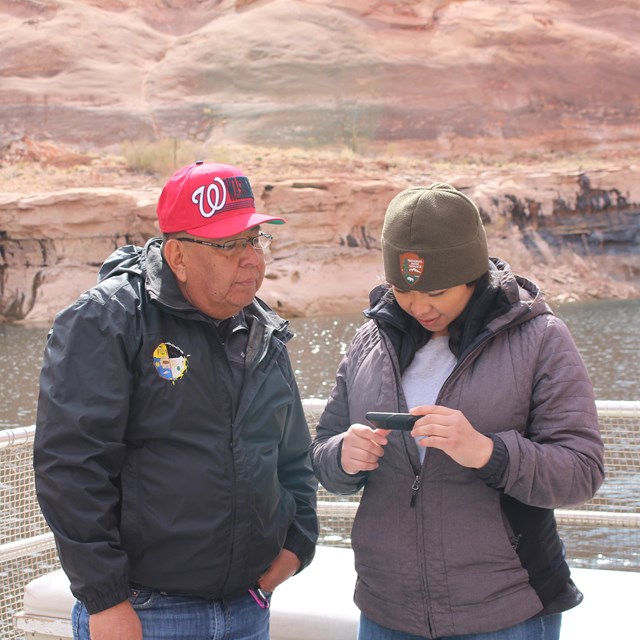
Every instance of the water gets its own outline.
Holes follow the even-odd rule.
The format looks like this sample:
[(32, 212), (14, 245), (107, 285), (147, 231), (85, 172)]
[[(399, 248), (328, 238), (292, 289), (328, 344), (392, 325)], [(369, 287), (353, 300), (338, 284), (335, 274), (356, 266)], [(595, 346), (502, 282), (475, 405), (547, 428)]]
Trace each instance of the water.
[[(640, 400), (640, 369), (637, 355), (640, 350), (640, 300), (566, 304), (554, 310), (567, 323), (586, 362), (599, 400)], [(38, 389), (38, 377), (48, 326), (0, 325), (0, 430), (34, 424)], [(302, 396), (326, 398), (332, 389), (336, 369), (353, 335), (364, 319), (361, 313), (331, 317), (295, 318), (290, 323), (297, 336), (290, 344), (290, 352)]]
[[(640, 345), (640, 300), (615, 302), (571, 303), (555, 310), (569, 326), (589, 370), (599, 400), (640, 400), (640, 369), (637, 356)], [(49, 326), (0, 325), (0, 429), (31, 425), (35, 422), (39, 371)], [(353, 335), (364, 319), (360, 313), (333, 317), (300, 318), (290, 321), (296, 337), (290, 344), (289, 349), (302, 396), (326, 398), (332, 389), (336, 369)], [(628, 529), (612, 527), (599, 528), (563, 527), (562, 535), (571, 553), (573, 566), (613, 568), (637, 568), (639, 564), (637, 538)], [(617, 505), (629, 503), (628, 510), (634, 512), (638, 510), (637, 481), (626, 478), (610, 478), (598, 495), (609, 496)], [(348, 539), (348, 529), (339, 535), (342, 542)]]
[(39, 373), (48, 327), (36, 327), (0, 324), (0, 429), (28, 426), (35, 422)]
[(560, 307), (555, 311), (568, 325), (584, 359), (593, 382), (597, 400), (640, 400), (640, 371), (638, 355), (640, 351), (640, 300), (569, 304)]
[[(567, 323), (588, 368), (598, 400), (640, 400), (640, 368), (637, 363), (640, 350), (640, 300), (627, 301), (610, 301), (568, 304), (554, 308), (554, 312)], [(291, 325), (298, 336), (290, 343), (289, 349), (303, 397), (327, 397), (333, 385), (335, 371), (355, 331), (365, 321), (361, 313), (342, 316), (298, 319), (291, 320)]]

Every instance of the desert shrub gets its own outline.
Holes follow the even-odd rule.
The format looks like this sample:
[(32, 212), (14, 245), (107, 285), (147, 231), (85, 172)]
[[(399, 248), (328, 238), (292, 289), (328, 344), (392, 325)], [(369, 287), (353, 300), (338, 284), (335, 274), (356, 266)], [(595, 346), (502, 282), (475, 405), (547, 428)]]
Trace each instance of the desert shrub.
[(152, 141), (146, 140), (124, 141), (121, 146), (121, 152), (128, 166), (135, 171), (152, 174), (169, 175), (178, 168), (184, 165), (189, 164), (200, 158), (202, 152), (199, 146), (189, 141), (183, 141), (175, 138)]

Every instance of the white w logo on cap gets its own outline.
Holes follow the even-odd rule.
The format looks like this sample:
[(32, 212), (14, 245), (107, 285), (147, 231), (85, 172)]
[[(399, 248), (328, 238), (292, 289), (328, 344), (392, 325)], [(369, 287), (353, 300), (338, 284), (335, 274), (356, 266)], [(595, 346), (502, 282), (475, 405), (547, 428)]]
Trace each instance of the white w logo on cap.
[[(205, 218), (210, 218), (217, 211), (223, 209), (226, 204), (226, 200), (227, 194), (226, 187), (223, 181), (220, 177), (216, 177), (210, 185), (206, 187), (205, 193), (205, 186), (201, 186), (193, 192), (191, 200), (194, 204), (198, 205), (201, 216)], [(212, 201), (212, 192), (215, 192), (215, 197)], [(208, 205), (209, 210), (205, 210), (205, 205)], [(205, 194), (206, 196), (206, 204), (205, 201)]]

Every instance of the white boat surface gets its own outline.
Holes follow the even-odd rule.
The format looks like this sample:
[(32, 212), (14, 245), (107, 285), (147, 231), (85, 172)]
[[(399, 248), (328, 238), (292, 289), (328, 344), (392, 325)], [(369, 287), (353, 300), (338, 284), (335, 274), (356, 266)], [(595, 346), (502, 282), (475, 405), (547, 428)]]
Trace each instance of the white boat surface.
[[(271, 640), (356, 640), (359, 612), (353, 601), (353, 591), (356, 577), (351, 549), (331, 546), (319, 546), (314, 560), (309, 567), (280, 586), (273, 595), (271, 609)], [(640, 610), (637, 601), (640, 590), (640, 572), (597, 569), (573, 568), (572, 573), (574, 580), (585, 596), (582, 604), (563, 614), (561, 640), (601, 640), (606, 637), (621, 640), (637, 640), (640, 636)], [(71, 636), (70, 612), (74, 599), (69, 590), (68, 581), (61, 569), (31, 581), (25, 590), (24, 609), (15, 616), (14, 624), (31, 640), (68, 640)]]

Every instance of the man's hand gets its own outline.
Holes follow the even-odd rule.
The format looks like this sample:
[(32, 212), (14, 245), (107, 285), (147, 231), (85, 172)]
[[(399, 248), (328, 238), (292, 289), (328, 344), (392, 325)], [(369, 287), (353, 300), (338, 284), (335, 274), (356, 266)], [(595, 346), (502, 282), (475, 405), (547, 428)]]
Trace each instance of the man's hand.
[(384, 447), (388, 442), (387, 437), (391, 431), (387, 429), (374, 429), (361, 424), (354, 424), (349, 427), (343, 439), (341, 455), (342, 469), (347, 473), (352, 475), (362, 471), (369, 471), (379, 468), (379, 458), (384, 455)]
[(267, 571), (258, 581), (260, 588), (267, 592), (272, 593), (274, 589), (298, 571), (301, 565), (300, 561), (294, 553), (286, 549), (282, 549), (278, 556), (276, 557)]
[(475, 430), (462, 412), (442, 406), (417, 406), (410, 411), (414, 415), (422, 415), (413, 428), (411, 435), (415, 437), (423, 437), (419, 442), (420, 446), (440, 449), (463, 467), (474, 468), (480, 468), (487, 464), (493, 452), (493, 441), (488, 437)]
[(142, 626), (139, 618), (129, 601), (125, 601), (119, 604), (95, 614), (90, 615), (89, 622), (89, 627), (91, 640), (143, 640)]

